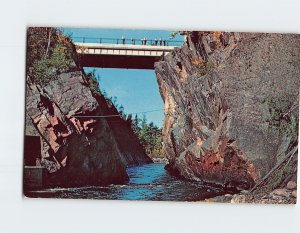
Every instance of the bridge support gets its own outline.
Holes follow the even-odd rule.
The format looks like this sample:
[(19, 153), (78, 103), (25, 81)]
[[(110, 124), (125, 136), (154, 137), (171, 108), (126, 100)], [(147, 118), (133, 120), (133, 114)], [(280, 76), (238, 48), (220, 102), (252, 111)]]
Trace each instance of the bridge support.
[(84, 67), (114, 68), (141, 69), (154, 69), (154, 63), (160, 60), (163, 56), (172, 51), (176, 47), (172, 46), (161, 46), (139, 45), (107, 44), (85, 43), (75, 43), (78, 53), (81, 57), (81, 65)]
[(84, 67), (89, 67), (110, 68), (115, 68), (136, 69), (154, 69), (154, 63), (158, 61), (159, 61), (160, 57), (154, 57), (132, 56), (121, 56), (117, 57), (113, 55), (103, 55), (99, 56), (91, 54), (84, 54), (82, 55), (81, 56), (81, 65)]

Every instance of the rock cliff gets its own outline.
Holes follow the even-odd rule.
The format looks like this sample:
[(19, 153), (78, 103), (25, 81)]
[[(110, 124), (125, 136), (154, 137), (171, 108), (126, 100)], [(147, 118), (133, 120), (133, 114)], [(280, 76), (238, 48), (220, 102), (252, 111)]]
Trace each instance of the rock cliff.
[[(137, 136), (133, 131), (131, 127), (131, 120), (127, 119), (123, 119), (123, 117), (111, 117), (106, 119), (108, 124), (114, 135), (116, 141), (122, 154), (121, 158), (123, 162), (127, 166), (137, 165), (141, 165), (146, 163), (150, 163), (153, 161), (146, 154), (145, 150), (141, 144)], [(111, 102), (111, 101), (106, 99), (103, 95), (99, 95), (95, 97), (99, 103), (101, 103), (104, 112), (108, 115), (118, 115), (119, 113), (115, 106)]]
[[(95, 90), (95, 81), (82, 70), (74, 51), (72, 63), (66, 68), (56, 71), (55, 77), (42, 82), (37, 82), (33, 81), (29, 74), (27, 77), (26, 98), (26, 122), (25, 135), (36, 135), (40, 136), (40, 148), (41, 152), (37, 161), (38, 165), (45, 167), (49, 173), (49, 178), (46, 185), (63, 186), (70, 186), (93, 185), (117, 183), (123, 183), (127, 181), (128, 177), (126, 171), (126, 166), (142, 164), (151, 162), (151, 160), (146, 154), (132, 130), (122, 118), (116, 117), (118, 125), (109, 118), (98, 118), (92, 116), (98, 116), (109, 115), (115, 110), (114, 106), (110, 106), (99, 90)], [(129, 142), (132, 147), (124, 145)], [(34, 156), (29, 154), (24, 156)]]
[[(298, 110), (300, 74), (300, 35), (280, 34), (234, 33), (206, 32), (187, 32), (187, 42), (181, 48), (177, 48), (154, 65), (161, 94), (164, 100), (166, 117), (163, 131), (164, 143), (163, 148), (169, 161), (168, 170), (173, 173), (188, 179), (244, 189), (252, 187), (275, 167), (298, 139), (297, 135), (292, 136), (284, 129), (279, 131), (272, 123), (272, 117), (276, 108), (270, 104), (288, 98), (289, 106), (278, 115), (284, 118), (292, 112), (298, 116)], [(289, 176), (296, 177), (297, 161), (285, 177), (275, 178), (281, 181)], [(294, 123), (294, 130), (297, 134), (298, 122)], [(298, 158), (294, 155), (293, 160)]]

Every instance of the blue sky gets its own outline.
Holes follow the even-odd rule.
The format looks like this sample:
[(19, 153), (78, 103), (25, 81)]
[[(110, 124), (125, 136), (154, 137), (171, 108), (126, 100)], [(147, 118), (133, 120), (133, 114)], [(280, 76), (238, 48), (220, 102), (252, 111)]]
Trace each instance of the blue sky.
[[(117, 103), (124, 106), (125, 112), (126, 114), (140, 112), (155, 110), (157, 109), (163, 109), (164, 105), (160, 94), (154, 70), (121, 69), (96, 68), (95, 71), (100, 78), (100, 89), (105, 90), (108, 96), (117, 96)], [(168, 40), (172, 32), (173, 31), (155, 30), (137, 30), (115, 29), (104, 29), (82, 28), (63, 28), (64, 33), (73, 37), (110, 38), (121, 38), (123, 35), (126, 39), (135, 38), (141, 38), (146, 37), (147, 39), (162, 38)], [(146, 113), (146, 115), (148, 122), (153, 121), (156, 125), (161, 127), (163, 125), (164, 117), (164, 111), (159, 111)], [(173, 39), (183, 41), (182, 36), (177, 36)], [(82, 42), (82, 38), (74, 38), (74, 41)], [(85, 68), (85, 72), (90, 72), (94, 68)], [(85, 42), (97, 42), (90, 39)], [(142, 113), (138, 116), (143, 117)]]

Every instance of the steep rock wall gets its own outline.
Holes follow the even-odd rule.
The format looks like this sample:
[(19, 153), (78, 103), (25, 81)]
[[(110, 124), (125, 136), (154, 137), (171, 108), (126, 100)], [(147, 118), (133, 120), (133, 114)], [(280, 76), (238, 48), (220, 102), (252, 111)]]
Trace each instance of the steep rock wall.
[(84, 80), (81, 72), (76, 72), (72, 73), (64, 73), (56, 80), (51, 82), (43, 88), (35, 84), (28, 86), (26, 96), (26, 109), (27, 113), (31, 118), (34, 125), (41, 136), (41, 164), (52, 174), (50, 183), (68, 186), (90, 184), (121, 183), (127, 180), (127, 175), (125, 170), (125, 166), (121, 161), (121, 153), (106, 120), (102, 119), (82, 118), (76, 118), (75, 114), (79, 115), (98, 114), (103, 113), (100, 107), (87, 86), (84, 86)]
[[(98, 118), (92, 116), (97, 116), (110, 115), (113, 107), (108, 107), (108, 103), (99, 91), (96, 95), (91, 90), (90, 84), (87, 77), (79, 65), (73, 64), (66, 70), (62, 70), (55, 78), (41, 84), (34, 83), (27, 76), (26, 99), (26, 121), (25, 134), (32, 135), (39, 135), (41, 144), (41, 156), (37, 162), (48, 170), (49, 174), (47, 185), (54, 186), (70, 186), (93, 185), (117, 183), (123, 183), (128, 180), (128, 176), (126, 172), (126, 166), (148, 163), (152, 162), (145, 152), (132, 130), (122, 118), (118, 117), (118, 124), (116, 124), (108, 118)], [(133, 147), (122, 145), (127, 142)], [(119, 130), (122, 134), (118, 133)]]
[(164, 57), (163, 61), (157, 62), (155, 68), (161, 94), (165, 102), (166, 116), (163, 132), (164, 142), (163, 147), (169, 161), (168, 169), (175, 174), (193, 180), (220, 184), (225, 186), (246, 189), (250, 188), (271, 170), (279, 160), (281, 150), (288, 147), (284, 136), (271, 128), (266, 120), (269, 115), (269, 109), (266, 103), (267, 98), (277, 97), (283, 94), (290, 94), (297, 104), (298, 98), (300, 74), (300, 35), (294, 35), (240, 33), (193, 32), (188, 35), (186, 44)]
[[(152, 163), (152, 160), (147, 155), (145, 150), (141, 144), (137, 136), (133, 131), (131, 127), (131, 120), (127, 119), (126, 121), (123, 117), (112, 117), (106, 119), (114, 135), (119, 147), (122, 152), (122, 159), (123, 163), (127, 166), (140, 165), (147, 163)], [(110, 103), (107, 103), (107, 101), (102, 95), (97, 97), (98, 102), (102, 104), (104, 110), (107, 115), (118, 115), (119, 113), (115, 106)]]

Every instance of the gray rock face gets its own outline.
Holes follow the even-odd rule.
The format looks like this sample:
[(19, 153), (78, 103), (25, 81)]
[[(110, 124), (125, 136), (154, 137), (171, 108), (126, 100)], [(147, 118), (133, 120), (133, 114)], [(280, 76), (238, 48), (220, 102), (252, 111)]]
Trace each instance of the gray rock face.
[(165, 102), (166, 116), (163, 132), (164, 138), (164, 149), (169, 161), (168, 169), (174, 173), (189, 179), (247, 189), (252, 186), (272, 169), (278, 161), (280, 156), (279, 152), (284, 146), (283, 135), (272, 128), (266, 120), (270, 114), (266, 100), (279, 97), (283, 95), (289, 95), (297, 105), (298, 98), (300, 77), (300, 36), (288, 34), (284, 35), (274, 34), (193, 32), (188, 37), (187, 44), (164, 57), (164, 60), (154, 64), (161, 94)]

